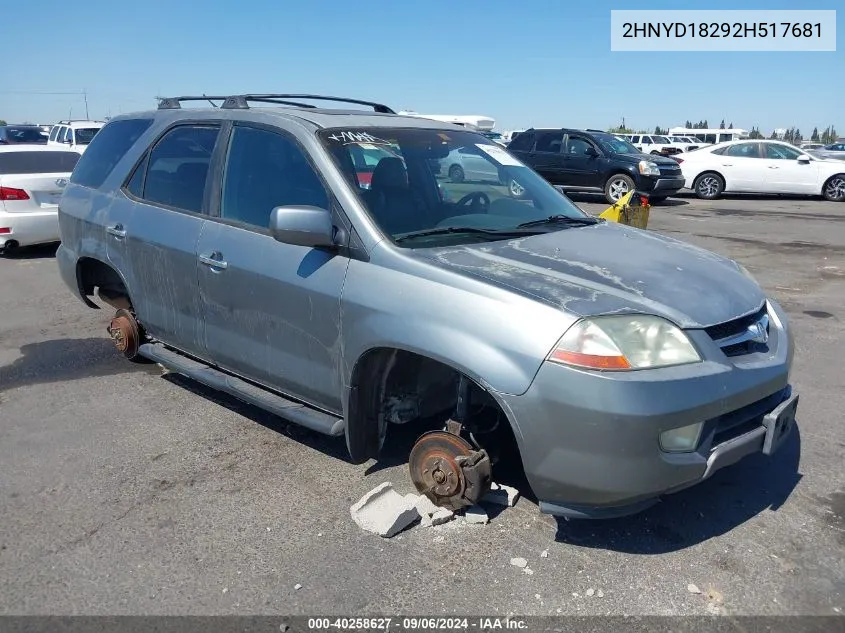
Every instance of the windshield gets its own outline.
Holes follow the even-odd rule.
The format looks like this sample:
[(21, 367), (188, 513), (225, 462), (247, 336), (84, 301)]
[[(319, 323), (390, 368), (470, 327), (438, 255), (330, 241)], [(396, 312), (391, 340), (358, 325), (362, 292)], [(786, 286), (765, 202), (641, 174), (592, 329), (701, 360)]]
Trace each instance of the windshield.
[[(500, 146), (476, 132), (430, 129), (376, 128), (322, 129), (317, 135), (355, 189), (375, 222), (392, 238), (402, 238), (400, 246), (414, 248), (469, 242), (512, 238), (506, 231), (527, 231), (518, 225), (555, 216), (574, 218), (588, 217), (565, 196)], [(362, 174), (355, 155), (372, 145), (382, 149), (383, 155), (369, 174)], [(540, 232), (565, 229), (575, 226), (561, 222), (551, 222), (531, 231)], [(427, 232), (444, 228), (443, 234), (406, 237), (408, 233)], [(456, 229), (449, 233), (444, 232), (451, 227)]]
[(78, 128), (74, 130), (76, 139), (76, 143), (80, 145), (86, 145), (90, 143), (93, 138), (100, 128)]
[(634, 154), (641, 153), (638, 149), (628, 141), (610, 134), (593, 134), (595, 139), (605, 151), (611, 153)]

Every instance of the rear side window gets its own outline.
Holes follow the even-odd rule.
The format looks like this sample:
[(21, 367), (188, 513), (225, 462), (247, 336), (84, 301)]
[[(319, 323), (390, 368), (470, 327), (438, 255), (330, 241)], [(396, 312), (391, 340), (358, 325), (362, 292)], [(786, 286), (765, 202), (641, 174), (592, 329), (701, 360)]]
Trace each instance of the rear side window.
[(535, 150), (539, 152), (556, 153), (560, 153), (562, 148), (563, 132), (542, 132), (537, 134), (537, 141)]
[(58, 126), (53, 126), (50, 132), (49, 136), (49, 140), (51, 141), (55, 141), (59, 128)]
[[(187, 125), (177, 127), (166, 133), (150, 152), (147, 160), (148, 166), (143, 187), (143, 199), (149, 202), (197, 213), (202, 213), (205, 190), (212, 156), (220, 128), (213, 126), (199, 126)], [(97, 141), (98, 135), (92, 142), (92, 147)], [(130, 189), (134, 183), (130, 183)]]
[(25, 151), (21, 152), (0, 152), (0, 175), (52, 173), (71, 173), (81, 157), (77, 152), (62, 151), (52, 151), (36, 152)]
[(123, 156), (149, 127), (152, 123), (152, 119), (124, 119), (108, 123), (96, 134), (80, 160), (70, 179), (73, 183), (92, 188), (99, 188)]
[(269, 226), (271, 212), (276, 206), (295, 205), (306, 205), (329, 209), (329, 199), (325, 188), (311, 165), (297, 144), (285, 136), (267, 130), (244, 127), (235, 127), (230, 144), (224, 178), (221, 208), (221, 216), (226, 219), (234, 220), (265, 229)]
[(508, 150), (529, 151), (533, 145), (534, 133), (521, 133), (515, 136), (508, 146)]

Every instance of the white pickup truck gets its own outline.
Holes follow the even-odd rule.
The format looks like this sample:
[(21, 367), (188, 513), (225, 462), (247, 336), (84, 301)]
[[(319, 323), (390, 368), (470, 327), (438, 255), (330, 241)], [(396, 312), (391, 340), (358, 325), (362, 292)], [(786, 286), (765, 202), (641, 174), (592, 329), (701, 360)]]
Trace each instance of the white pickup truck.
[(671, 155), (683, 152), (684, 148), (682, 144), (678, 143), (674, 143), (664, 136), (658, 135), (646, 135), (635, 134), (627, 136), (631, 143), (638, 149), (644, 153), (664, 155)]

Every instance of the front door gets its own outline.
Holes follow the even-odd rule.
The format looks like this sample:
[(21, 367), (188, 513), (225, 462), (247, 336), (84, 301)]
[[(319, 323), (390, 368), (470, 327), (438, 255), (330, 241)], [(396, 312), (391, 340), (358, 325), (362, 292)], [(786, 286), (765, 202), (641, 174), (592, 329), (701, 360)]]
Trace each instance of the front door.
[(562, 178), (565, 185), (576, 187), (594, 187), (601, 186), (599, 175), (599, 151), (586, 137), (569, 134), (564, 152)]
[(128, 187), (138, 186), (135, 208), (121, 220), (118, 234), (109, 239), (124, 240), (132, 270), (133, 302), (140, 321), (153, 337), (199, 357), (205, 357), (202, 330), (202, 315), (197, 282), (197, 244), (204, 221), (208, 200), (210, 164), (219, 134), (219, 125), (205, 124), (199, 125), (181, 125), (170, 130), (154, 145), (140, 167), (145, 172), (141, 183), (134, 176)]
[(762, 192), (765, 166), (760, 154), (760, 144), (756, 142), (747, 142), (728, 146), (724, 153), (720, 155), (716, 166), (725, 178), (727, 190), (733, 192)]
[(205, 344), (214, 363), (230, 371), (334, 411), (339, 411), (341, 389), (339, 369), (340, 332), (340, 297), (349, 259), (330, 251), (281, 243), (272, 238), (268, 229), (272, 208), (288, 205), (309, 205), (329, 209), (332, 198), (294, 138), (274, 129), (236, 124), (233, 128), (223, 174), (218, 217), (209, 219), (199, 239), (199, 285), (205, 324)]

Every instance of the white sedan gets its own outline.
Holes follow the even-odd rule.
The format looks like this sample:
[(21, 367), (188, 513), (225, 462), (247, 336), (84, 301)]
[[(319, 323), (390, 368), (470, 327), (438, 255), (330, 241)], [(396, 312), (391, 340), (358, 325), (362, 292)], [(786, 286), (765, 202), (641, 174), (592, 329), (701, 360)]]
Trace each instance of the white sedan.
[(686, 181), (685, 187), (693, 190), (701, 199), (716, 199), (724, 192), (777, 194), (820, 195), (828, 200), (845, 202), (845, 164), (841, 161), (825, 160), (810, 156), (791, 145), (782, 142), (766, 140), (737, 140), (699, 149), (674, 158), (680, 163)]
[(70, 149), (35, 145), (0, 145), (0, 253), (8, 252), (18, 247), (59, 241), (57, 210), (62, 191), (80, 157), (79, 153)]

